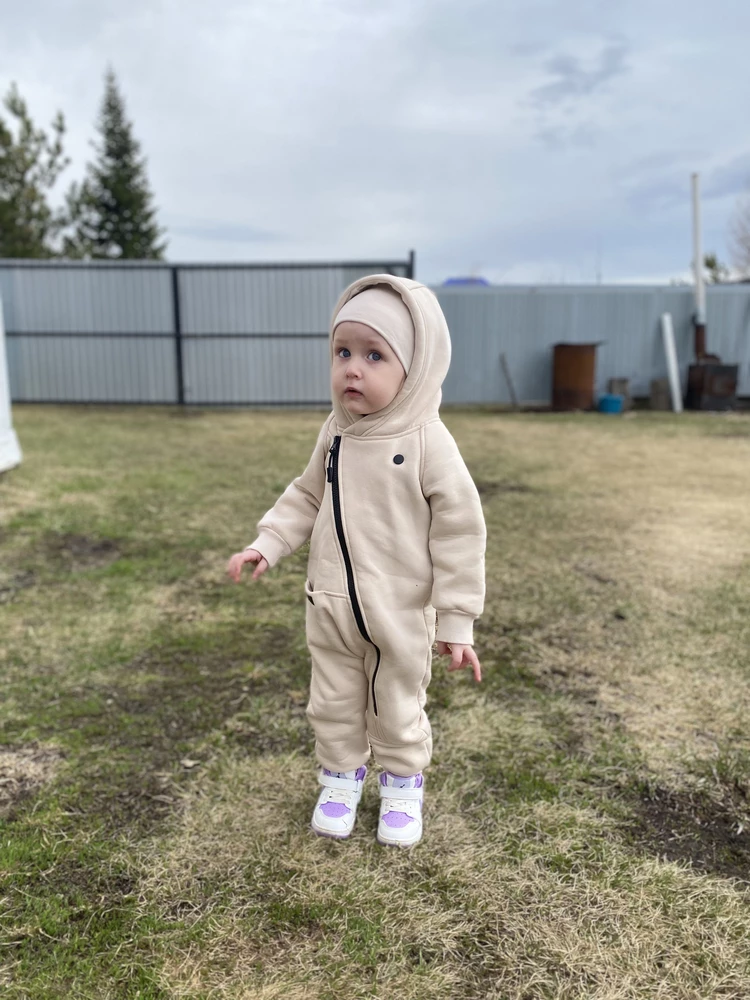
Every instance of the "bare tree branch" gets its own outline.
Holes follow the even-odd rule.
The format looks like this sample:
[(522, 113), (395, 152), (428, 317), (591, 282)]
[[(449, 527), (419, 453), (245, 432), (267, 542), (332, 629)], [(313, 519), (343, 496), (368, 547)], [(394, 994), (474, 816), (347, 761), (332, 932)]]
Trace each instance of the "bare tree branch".
[(750, 190), (740, 200), (734, 217), (730, 225), (730, 246), (734, 264), (745, 275), (750, 276)]

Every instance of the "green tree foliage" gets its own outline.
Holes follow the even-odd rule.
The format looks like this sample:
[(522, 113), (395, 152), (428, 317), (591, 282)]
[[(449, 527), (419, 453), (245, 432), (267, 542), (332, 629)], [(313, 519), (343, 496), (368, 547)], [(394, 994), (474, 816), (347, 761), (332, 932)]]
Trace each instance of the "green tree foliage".
[(9, 119), (0, 118), (0, 257), (45, 258), (55, 255), (55, 240), (65, 224), (64, 211), (52, 209), (48, 202), (48, 194), (69, 162), (63, 153), (64, 117), (59, 111), (52, 123), (51, 135), (34, 126), (27, 105), (13, 83), (3, 101)]
[(715, 284), (728, 281), (731, 276), (729, 267), (721, 262), (715, 253), (704, 254), (704, 267), (706, 274), (706, 279), (709, 284)]
[(166, 245), (160, 241), (165, 231), (156, 224), (156, 213), (146, 174), (146, 161), (140, 154), (140, 145), (133, 136), (133, 126), (126, 116), (125, 105), (113, 71), (108, 69), (105, 80), (105, 91), (97, 125), (101, 140), (93, 145), (97, 153), (96, 163), (87, 165), (87, 175), (81, 185), (73, 185), (67, 199), (70, 216), (74, 221), (72, 234), (66, 238), (64, 248), (66, 255), (76, 257), (107, 258), (162, 259)]

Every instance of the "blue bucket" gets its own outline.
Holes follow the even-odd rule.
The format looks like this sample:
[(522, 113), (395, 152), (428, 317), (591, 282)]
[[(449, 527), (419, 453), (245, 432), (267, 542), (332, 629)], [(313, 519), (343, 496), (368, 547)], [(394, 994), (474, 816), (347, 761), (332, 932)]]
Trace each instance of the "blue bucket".
[(624, 399), (622, 395), (610, 394), (604, 394), (599, 397), (598, 404), (599, 413), (618, 414), (622, 413)]

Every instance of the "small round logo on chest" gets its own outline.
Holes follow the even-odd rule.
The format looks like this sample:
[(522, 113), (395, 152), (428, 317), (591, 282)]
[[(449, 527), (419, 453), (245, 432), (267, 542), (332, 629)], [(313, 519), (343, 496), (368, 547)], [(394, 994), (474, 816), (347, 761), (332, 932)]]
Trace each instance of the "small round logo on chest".
[(402, 464), (404, 461), (404, 456), (400, 454), (398, 454), (393, 457), (393, 462), (398, 465)]

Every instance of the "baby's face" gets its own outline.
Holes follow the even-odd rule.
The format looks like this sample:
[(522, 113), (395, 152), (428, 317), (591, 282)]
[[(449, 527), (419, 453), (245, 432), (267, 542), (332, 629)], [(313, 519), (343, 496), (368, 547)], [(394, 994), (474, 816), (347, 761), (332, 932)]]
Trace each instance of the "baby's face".
[(345, 322), (337, 326), (334, 335), (331, 383), (333, 393), (351, 414), (367, 415), (385, 407), (394, 399), (405, 381), (406, 374), (402, 365), (385, 340), (368, 326), (357, 322)]

